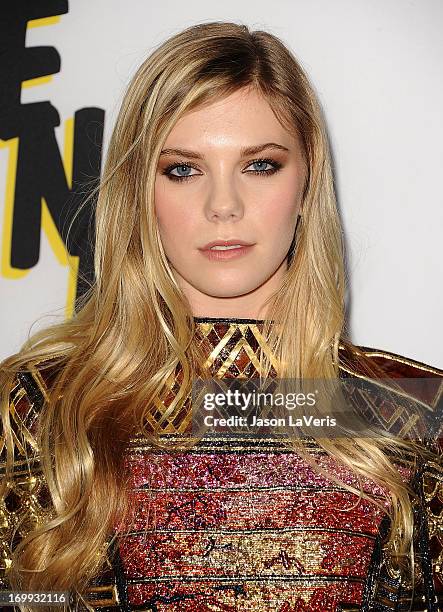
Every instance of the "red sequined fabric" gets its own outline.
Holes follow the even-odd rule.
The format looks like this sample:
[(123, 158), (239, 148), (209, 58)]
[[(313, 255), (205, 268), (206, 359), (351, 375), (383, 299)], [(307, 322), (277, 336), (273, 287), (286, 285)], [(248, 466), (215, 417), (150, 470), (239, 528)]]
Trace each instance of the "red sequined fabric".
[[(126, 523), (118, 527), (119, 549), (129, 606), (156, 612), (232, 612), (236, 611), (321, 612), (358, 609), (377, 531), (384, 513), (376, 505), (337, 485), (311, 467), (300, 454), (287, 448), (279, 439), (213, 434), (207, 434), (193, 449), (182, 452), (163, 451), (152, 447), (142, 437), (133, 439), (126, 459), (131, 475), (131, 513)], [(259, 349), (268, 350), (261, 335), (262, 323), (256, 322), (195, 320), (200, 332), (209, 342), (208, 363), (214, 376), (248, 377), (257, 375)], [(306, 442), (304, 447), (328, 474), (334, 474), (345, 483), (359, 488), (358, 480), (351, 470), (335, 462), (315, 444)], [(384, 491), (369, 480), (362, 480), (363, 489), (387, 504)]]

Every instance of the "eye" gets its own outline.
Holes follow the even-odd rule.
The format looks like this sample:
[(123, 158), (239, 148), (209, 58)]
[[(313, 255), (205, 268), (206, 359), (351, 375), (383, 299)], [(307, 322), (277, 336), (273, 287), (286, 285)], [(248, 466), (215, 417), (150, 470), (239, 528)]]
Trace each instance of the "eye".
[[(168, 179), (175, 181), (186, 181), (200, 174), (190, 174), (190, 170), (197, 168), (188, 163), (182, 162), (178, 162), (167, 167), (162, 173), (167, 176)], [(282, 164), (272, 159), (258, 159), (249, 163), (247, 167), (255, 165), (262, 166), (262, 168), (251, 170), (244, 170), (247, 173), (264, 176), (271, 175), (277, 172), (282, 168)], [(172, 171), (177, 171), (179, 174), (173, 174)], [(266, 169), (266, 165), (271, 167)]]
[[(187, 180), (192, 177), (198, 175), (194, 174), (189, 174), (189, 170), (196, 169), (188, 163), (180, 162), (181, 163), (176, 163), (169, 166), (162, 173), (172, 180), (179, 181)], [(172, 174), (172, 170), (178, 170), (179, 174)], [(180, 174), (183, 170), (186, 174)]]
[[(257, 159), (250, 163), (250, 165), (257, 165), (263, 168), (249, 171), (246, 172), (258, 175), (270, 175), (275, 173), (282, 168), (282, 164), (274, 160), (270, 159)], [(265, 166), (270, 164), (271, 168), (265, 169), (262, 167), (267, 167)]]

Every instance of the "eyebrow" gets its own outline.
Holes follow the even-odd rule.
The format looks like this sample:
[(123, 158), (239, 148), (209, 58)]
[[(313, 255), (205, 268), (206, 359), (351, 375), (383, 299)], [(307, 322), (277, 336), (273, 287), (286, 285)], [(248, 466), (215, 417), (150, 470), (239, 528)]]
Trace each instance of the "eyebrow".
[[(277, 143), (270, 142), (262, 144), (248, 147), (241, 149), (240, 153), (241, 157), (244, 157), (257, 154), (266, 149), (275, 149), (284, 151), (289, 152), (289, 149)], [(195, 159), (203, 159), (201, 155), (198, 153), (190, 150), (174, 148), (169, 148), (161, 150), (160, 156), (172, 155), (176, 155), (190, 158)]]

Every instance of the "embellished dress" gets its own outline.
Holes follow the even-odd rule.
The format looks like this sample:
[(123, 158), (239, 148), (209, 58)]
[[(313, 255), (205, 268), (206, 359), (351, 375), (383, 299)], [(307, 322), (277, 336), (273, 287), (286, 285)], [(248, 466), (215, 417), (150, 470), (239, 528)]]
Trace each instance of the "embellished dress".
[[(422, 500), (414, 511), (417, 554), (415, 594), (411, 595), (410, 584), (403, 583), (392, 568), (382, 543), (390, 523), (380, 508), (315, 471), (296, 451), (289, 449), (278, 436), (229, 435), (213, 433), (205, 435), (191, 450), (170, 452), (150, 445), (141, 435), (131, 439), (125, 459), (131, 477), (130, 514), (126, 524), (115, 527), (118, 536), (110, 550), (106, 569), (91, 584), (86, 597), (91, 610), (173, 612), (288, 612), (369, 611), (390, 612), (408, 609), (412, 599), (415, 611), (443, 611), (443, 469), (441, 463), (423, 464), (415, 475), (405, 473)], [(213, 377), (248, 379), (259, 375), (259, 349), (270, 352), (262, 334), (263, 322), (251, 319), (194, 318), (199, 332), (208, 348), (207, 362)], [(7, 575), (13, 527), (19, 526), (24, 516), (39, 517), (39, 494), (45, 485), (39, 466), (37, 448), (31, 470), (19, 461), (25, 450), (17, 443), (15, 478), (0, 510), (1, 531), (0, 590), (8, 588)], [(36, 370), (19, 374), (11, 396), (10, 414), (15, 428), (27, 434), (16, 437), (31, 447), (40, 405), (51, 378)], [(426, 383), (423, 397), (436, 420), (441, 423), (443, 371), (382, 351), (362, 350), (392, 378), (423, 378)], [(314, 440), (306, 440), (303, 445), (326, 472), (359, 489), (359, 480), (351, 470), (330, 457)], [(341, 345), (340, 375), (363, 377)], [(383, 490), (370, 479), (361, 479), (362, 489), (387, 505)], [(165, 434), (165, 439), (177, 440), (179, 435)]]

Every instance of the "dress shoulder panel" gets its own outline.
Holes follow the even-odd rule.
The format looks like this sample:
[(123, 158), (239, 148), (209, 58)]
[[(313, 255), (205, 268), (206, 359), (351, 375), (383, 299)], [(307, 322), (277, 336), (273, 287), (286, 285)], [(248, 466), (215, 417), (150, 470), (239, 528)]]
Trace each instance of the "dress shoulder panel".
[[(36, 434), (38, 425), (38, 417), (48, 396), (49, 390), (58, 372), (57, 368), (51, 365), (51, 359), (28, 364), (19, 371), (15, 373), (9, 395), (9, 424), (12, 433), (14, 452), (14, 472), (19, 471), (24, 462), (28, 462), (32, 458), (37, 459), (39, 452), (37, 446)], [(6, 461), (6, 440), (3, 429), (3, 423), (0, 419), (0, 474), (4, 474)], [(43, 363), (45, 367), (40, 367)]]
[[(417, 405), (416, 419), (420, 416), (422, 431), (427, 439), (431, 439), (441, 443), (443, 435), (443, 370), (407, 357), (383, 350), (362, 346), (355, 346), (347, 342), (342, 342), (339, 347), (339, 362), (340, 376), (366, 380), (376, 386), (389, 388), (390, 400), (394, 397), (403, 398), (408, 398), (411, 402), (410, 406)], [(404, 414), (408, 419), (412, 416), (414, 411), (410, 409)]]
[[(353, 345), (347, 341), (342, 341), (339, 345), (339, 366), (344, 369), (348, 368), (362, 374), (366, 371), (365, 364), (372, 364), (374, 368), (384, 374), (388, 377), (397, 378), (405, 377), (416, 378), (426, 377), (443, 379), (443, 370), (434, 366), (426, 364), (417, 360), (382, 349), (358, 345)], [(364, 362), (359, 358), (364, 356)]]
[(375, 362), (388, 374), (399, 377), (403, 376), (420, 378), (421, 377), (435, 377), (443, 379), (443, 370), (431, 365), (426, 364), (417, 360), (391, 352), (385, 350), (372, 348), (364, 346), (359, 346), (359, 349), (370, 359)]
[[(31, 458), (35, 460), (38, 455), (36, 436), (36, 431), (39, 413), (43, 405), (46, 394), (46, 390), (42, 383), (42, 379), (30, 371), (21, 371), (15, 374), (9, 396), (9, 425), (11, 430), (14, 450), (14, 473), (19, 472), (25, 466), (29, 467), (28, 463)], [(4, 475), (6, 464), (7, 441), (3, 427), (3, 422), (0, 422), (0, 473)]]

